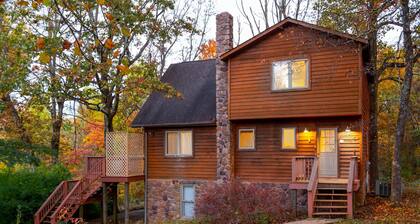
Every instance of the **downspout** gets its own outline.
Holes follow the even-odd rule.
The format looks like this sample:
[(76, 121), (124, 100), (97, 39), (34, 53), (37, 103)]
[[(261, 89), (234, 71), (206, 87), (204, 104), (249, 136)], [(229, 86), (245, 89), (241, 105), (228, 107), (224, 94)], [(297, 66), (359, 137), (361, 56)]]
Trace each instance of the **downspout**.
[(144, 223), (147, 224), (148, 222), (147, 212), (148, 196), (148, 184), (147, 165), (147, 133), (149, 133), (144, 130), (143, 132), (144, 134), (144, 140), (143, 145), (144, 143)]

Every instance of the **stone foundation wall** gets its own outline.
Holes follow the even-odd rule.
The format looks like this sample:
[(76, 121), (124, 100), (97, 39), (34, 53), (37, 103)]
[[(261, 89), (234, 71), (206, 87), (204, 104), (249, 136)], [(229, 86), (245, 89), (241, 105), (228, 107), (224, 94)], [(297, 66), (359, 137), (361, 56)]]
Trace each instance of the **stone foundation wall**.
[[(195, 180), (179, 180), (149, 179), (147, 189), (148, 190), (147, 209), (148, 223), (161, 223), (165, 221), (180, 219), (181, 217), (181, 188), (183, 184), (195, 184), (196, 196), (197, 197), (201, 194), (200, 189), (205, 186), (216, 183), (215, 181)], [(286, 210), (292, 211), (292, 216), (295, 211), (297, 215), (306, 214), (307, 212), (307, 194), (305, 190), (290, 190), (288, 184), (269, 183), (265, 183), (243, 182), (246, 184), (252, 184), (259, 188), (269, 188), (278, 190), (283, 196), (281, 200), (284, 205)], [(296, 201), (296, 205), (294, 205), (293, 201)]]
[(178, 180), (156, 179), (149, 179), (147, 189), (148, 193), (147, 206), (147, 211), (148, 223), (152, 224), (155, 223), (161, 223), (165, 221), (172, 220), (181, 219), (181, 188), (183, 184), (195, 184), (195, 191), (196, 198), (200, 193), (200, 189), (201, 187), (210, 183), (214, 183), (213, 181), (193, 180)]

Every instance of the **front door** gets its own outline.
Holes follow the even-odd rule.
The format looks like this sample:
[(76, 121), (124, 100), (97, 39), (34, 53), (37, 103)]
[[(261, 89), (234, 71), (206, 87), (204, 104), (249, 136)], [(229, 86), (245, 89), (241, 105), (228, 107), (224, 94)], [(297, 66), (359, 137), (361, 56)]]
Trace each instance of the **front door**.
[(337, 129), (333, 128), (320, 128), (319, 131), (318, 145), (319, 159), (319, 177), (337, 177), (337, 156)]

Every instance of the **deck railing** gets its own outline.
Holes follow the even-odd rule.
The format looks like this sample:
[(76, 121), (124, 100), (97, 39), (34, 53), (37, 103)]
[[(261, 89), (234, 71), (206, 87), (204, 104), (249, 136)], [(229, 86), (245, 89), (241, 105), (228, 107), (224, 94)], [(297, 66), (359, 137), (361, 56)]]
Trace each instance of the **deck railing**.
[(106, 176), (115, 177), (126, 177), (142, 175), (144, 174), (144, 157), (143, 134), (139, 133), (115, 132), (110, 132), (106, 134)]
[(312, 168), (316, 157), (312, 156), (299, 156), (297, 157), (293, 157), (292, 160), (292, 182), (307, 182), (310, 180), (310, 176), (312, 172)]
[(353, 218), (353, 193), (354, 195), (353, 189), (354, 185), (354, 181), (358, 179), (357, 159), (357, 157), (355, 156), (351, 158), (349, 169), (349, 173), (347, 187), (347, 204), (348, 218)]
[(314, 200), (315, 200), (317, 185), (318, 187), (318, 159), (316, 158), (314, 158), (313, 162), (313, 166), (312, 168), (310, 177), (309, 182), (307, 187), (308, 195), (308, 215), (311, 219), (313, 212)]

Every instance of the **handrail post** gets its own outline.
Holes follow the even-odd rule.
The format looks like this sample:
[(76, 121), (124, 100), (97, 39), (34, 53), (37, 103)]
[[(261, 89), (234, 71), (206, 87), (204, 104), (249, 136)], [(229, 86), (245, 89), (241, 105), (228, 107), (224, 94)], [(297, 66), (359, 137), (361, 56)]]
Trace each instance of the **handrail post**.
[(315, 156), (313, 163), (311, 174), (307, 189), (308, 193), (308, 217), (311, 218), (312, 218), (313, 214), (313, 209), (316, 192), (315, 192), (317, 187), (318, 181), (318, 161), (316, 157)]
[(292, 160), (292, 182), (296, 182), (296, 157), (293, 157)]

